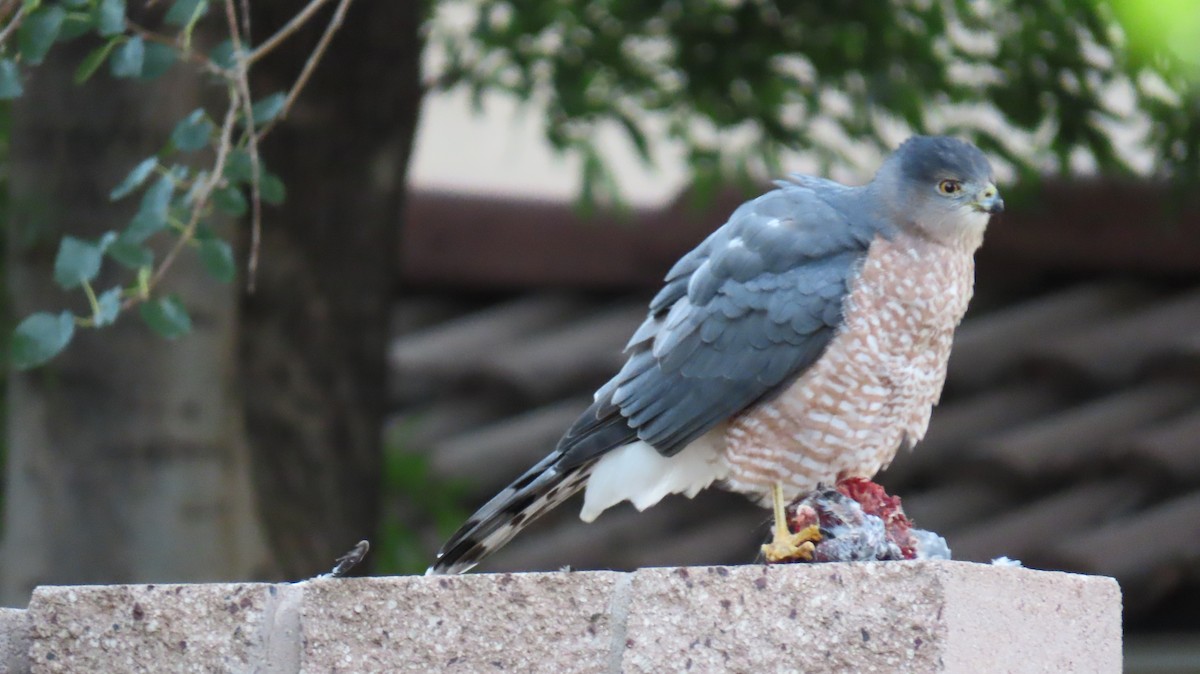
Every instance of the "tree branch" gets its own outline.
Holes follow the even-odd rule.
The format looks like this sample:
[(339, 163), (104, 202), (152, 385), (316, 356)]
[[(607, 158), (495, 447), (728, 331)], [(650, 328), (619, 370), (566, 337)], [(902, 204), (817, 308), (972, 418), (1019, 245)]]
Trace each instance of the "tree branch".
[(312, 0), (309, 4), (274, 34), (251, 52), (248, 58), (248, 63), (252, 64), (275, 49), (281, 43), (298, 30), (311, 18), (313, 14), (330, 0)]
[[(229, 106), (222, 124), (217, 150), (217, 154), (212, 173), (202, 182), (196, 192), (188, 223), (175, 244), (169, 251), (151, 277), (147, 287), (151, 290), (161, 281), (180, 253), (193, 239), (201, 216), (213, 190), (224, 180), (223, 172), (232, 144), (233, 130), (236, 124), (239, 107), (238, 102), (239, 97), (233, 86), (229, 88)], [(132, 305), (135, 301), (127, 301), (126, 305)]]
[(240, 0), (242, 24), (242, 35), (247, 43), (252, 43), (251, 22), (249, 0)]
[(225, 7), (231, 42), (234, 48), (236, 68), (235, 79), (240, 95), (242, 112), (245, 119), (247, 146), (252, 166), (251, 193), (251, 245), (247, 263), (247, 290), (253, 293), (256, 285), (256, 274), (261, 242), (261, 164), (258, 145), (259, 137), (255, 128), (252, 100), (248, 79), (248, 59), (243, 49), (233, 0), (226, 0)]
[(260, 135), (260, 140), (267, 135), (277, 121), (285, 118), (299, 95), (307, 83), (309, 78), (325, 52), (333, 36), (342, 25), (345, 15), (352, 0), (341, 0), (313, 52), (310, 55), (297, 79), (289, 92), (279, 113), (266, 127)]
[[(25, 8), (23, 3), (18, 0), (11, 0), (0, 7), (0, 13), (5, 15), (12, 13), (11, 21), (0, 31), (0, 45), (4, 44), (16, 28), (20, 24), (23, 17)], [(8, 16), (0, 17), (0, 21), (4, 20)], [(12, 12), (15, 5), (15, 13)]]
[(150, 30), (126, 18), (126, 26), (128, 30), (148, 41), (159, 43), (175, 48), (180, 58), (199, 66), (209, 73), (222, 77), (228, 77), (229, 73), (204, 55), (193, 50), (185, 51), (179, 48), (179, 40)]

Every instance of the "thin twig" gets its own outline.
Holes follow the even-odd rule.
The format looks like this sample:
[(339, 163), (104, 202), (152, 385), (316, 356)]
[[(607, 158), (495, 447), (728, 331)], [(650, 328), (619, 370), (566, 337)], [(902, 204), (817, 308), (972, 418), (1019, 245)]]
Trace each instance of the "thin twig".
[[(286, 117), (296, 99), (304, 89), (308, 81), (321, 59), (338, 29), (342, 28), (342, 23), (352, 0), (341, 0), (325, 28), (325, 32), (317, 43), (317, 48), (312, 50), (312, 54), (308, 54), (308, 59), (305, 63), (304, 68), (288, 93), (288, 97), (283, 102), (283, 107), (271, 122), (271, 126), (274, 126), (276, 120), (281, 120)], [(270, 127), (264, 128), (262, 136), (266, 136), (266, 132), (270, 131)]]
[(251, 194), (252, 219), (251, 224), (251, 244), (247, 264), (247, 291), (253, 293), (255, 289), (258, 262), (261, 243), (261, 166), (258, 145), (259, 138), (254, 125), (252, 102), (248, 79), (248, 60), (242, 47), (233, 0), (226, 0), (225, 5), (227, 19), (236, 60), (236, 83), (239, 90), (249, 153), (252, 167)]
[[(314, 0), (266, 43), (252, 53), (244, 51), (233, 0), (226, 0), (226, 10), (236, 61), (234, 72), (221, 68), (203, 56), (191, 59), (208, 70), (229, 81), (229, 105), (222, 124), (213, 171), (195, 191), (189, 219), (175, 244), (165, 256), (146, 284), (147, 290), (151, 290), (159, 284), (182, 251), (193, 241), (201, 217), (213, 191), (224, 181), (224, 169), (233, 146), (232, 139), (240, 111), (245, 118), (245, 129), (254, 178), (251, 182), (253, 206), (252, 244), (249, 265), (249, 288), (253, 290), (261, 233), (260, 165), (257, 146), (278, 120), (284, 117), (304, 87), (328, 46), (334, 33), (340, 28), (351, 0), (341, 0), (322, 36), (288, 94), (279, 114), (259, 132), (254, 128), (252, 104), (247, 72), (256, 55), (263, 56), (297, 30), (328, 0)], [(131, 30), (147, 39), (174, 44), (172, 40), (127, 22)], [(146, 300), (145, 296), (130, 297), (121, 304), (123, 310)]]
[[(24, 3), (17, 5), (15, 13), (13, 13), (10, 21), (0, 32), (0, 45), (4, 44), (11, 34), (21, 22), (25, 8)], [(10, 8), (13, 3), (9, 3), (3, 8), (6, 12), (11, 11)]]
[(141, 37), (145, 40), (155, 42), (173, 47), (178, 51), (178, 55), (185, 60), (201, 67), (209, 73), (225, 78), (229, 77), (229, 73), (204, 55), (193, 50), (185, 51), (179, 48), (179, 40), (147, 29), (127, 19), (126, 24), (127, 29)]
[(291, 35), (297, 31), (310, 19), (313, 14), (330, 0), (313, 0), (274, 34), (251, 52), (247, 60), (251, 65), (270, 52)]
[[(216, 159), (212, 172), (196, 191), (188, 223), (175, 244), (166, 255), (159, 267), (153, 274), (148, 284), (148, 288), (153, 289), (163, 278), (178, 256), (194, 237), (200, 218), (213, 190), (218, 186), (223, 179), (224, 168), (232, 145), (232, 135), (237, 119), (238, 108), (238, 93), (231, 87), (229, 91), (229, 106), (222, 124)], [(124, 304), (131, 306), (142, 298), (133, 298)]]
[(251, 22), (249, 0), (240, 0), (241, 7), (242, 29), (242, 36), (247, 44), (252, 44), (253, 42), (251, 30)]
[(324, 54), (334, 35), (341, 26), (349, 6), (352, 0), (340, 0), (339, 4), (313, 52), (309, 56), (301, 73), (294, 84), (277, 118), (281, 119), (286, 117), (288, 112), (307, 83), (318, 62), (322, 59)]
[(23, 9), (25, 4), (22, 0), (0, 0), (0, 21), (4, 21), (11, 14), (17, 9)]

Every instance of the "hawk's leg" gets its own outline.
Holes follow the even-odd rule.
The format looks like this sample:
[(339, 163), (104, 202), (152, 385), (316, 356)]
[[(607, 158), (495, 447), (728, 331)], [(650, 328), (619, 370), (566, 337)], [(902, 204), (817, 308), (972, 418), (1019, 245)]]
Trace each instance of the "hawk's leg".
[(781, 483), (773, 483), (772, 488), (772, 496), (774, 513), (773, 540), (762, 546), (762, 553), (767, 563), (777, 563), (795, 561), (810, 561), (813, 556), (816, 542), (821, 540), (818, 525), (811, 525), (796, 533), (790, 532)]

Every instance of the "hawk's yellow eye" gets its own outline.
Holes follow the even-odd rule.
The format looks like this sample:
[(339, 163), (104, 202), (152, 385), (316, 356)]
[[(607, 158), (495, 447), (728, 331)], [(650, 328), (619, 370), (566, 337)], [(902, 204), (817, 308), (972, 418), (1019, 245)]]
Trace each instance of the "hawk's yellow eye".
[(941, 181), (938, 185), (938, 189), (942, 194), (947, 195), (955, 194), (961, 190), (961, 184), (958, 180), (947, 179)]

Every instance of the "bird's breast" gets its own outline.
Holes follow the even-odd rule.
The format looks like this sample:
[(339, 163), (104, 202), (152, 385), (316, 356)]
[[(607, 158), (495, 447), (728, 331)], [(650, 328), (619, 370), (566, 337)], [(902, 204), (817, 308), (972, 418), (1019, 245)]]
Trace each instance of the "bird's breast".
[(843, 324), (820, 358), (777, 396), (753, 406), (731, 421), (726, 434), (726, 459), (730, 467), (729, 485), (738, 491), (760, 492), (776, 481), (789, 485), (795, 493), (848, 476), (870, 477), (890, 462), (901, 442), (916, 442), (924, 435), (932, 407), (940, 397), (954, 329), (962, 319), (973, 290), (973, 257), (970, 252), (944, 247), (922, 238), (902, 234), (874, 240), (844, 304)]

